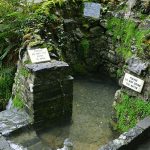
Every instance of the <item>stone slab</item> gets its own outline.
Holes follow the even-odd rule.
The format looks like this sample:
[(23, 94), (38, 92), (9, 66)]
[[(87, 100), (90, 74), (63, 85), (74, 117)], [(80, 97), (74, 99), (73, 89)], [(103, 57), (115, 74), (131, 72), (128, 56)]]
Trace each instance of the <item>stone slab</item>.
[(62, 61), (51, 61), (53, 62), (49, 62), (37, 64), (27, 64), (26, 67), (33, 72), (39, 72), (40, 71), (54, 69), (64, 67), (68, 67), (70, 66), (66, 63)]
[(147, 117), (138, 123), (137, 126), (145, 130), (145, 129), (150, 128), (150, 116), (148, 117)]

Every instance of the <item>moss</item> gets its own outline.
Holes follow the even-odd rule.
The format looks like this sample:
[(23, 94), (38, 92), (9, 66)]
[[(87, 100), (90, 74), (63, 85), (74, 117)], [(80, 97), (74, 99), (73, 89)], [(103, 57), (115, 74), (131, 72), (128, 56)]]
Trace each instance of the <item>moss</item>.
[(28, 77), (30, 73), (29, 72), (28, 70), (22, 67), (21, 69), (20, 67), (19, 73), (26, 78)]
[(123, 69), (118, 69), (116, 73), (117, 74), (117, 78), (120, 78), (123, 74)]
[(32, 64), (31, 60), (27, 60), (23, 62), (25, 63), (23, 64)]
[(19, 95), (16, 95), (14, 99), (13, 100), (13, 106), (16, 108), (20, 109), (24, 108), (24, 104)]
[(116, 104), (116, 106), (114, 106), (116, 113), (117, 120), (117, 124), (116, 128), (122, 132), (124, 132), (135, 126), (138, 121), (150, 115), (150, 102), (145, 102), (144, 100), (133, 97), (131, 97), (126, 94), (122, 94), (121, 97), (121, 102)]

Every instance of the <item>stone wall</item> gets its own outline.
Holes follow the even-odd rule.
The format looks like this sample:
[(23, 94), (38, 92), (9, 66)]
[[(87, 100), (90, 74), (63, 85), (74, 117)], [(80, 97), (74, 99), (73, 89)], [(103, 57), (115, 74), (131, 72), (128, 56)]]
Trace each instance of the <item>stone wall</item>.
[(65, 59), (70, 65), (75, 73), (96, 72), (102, 71), (102, 69), (107, 70), (110, 76), (116, 76), (116, 70), (118, 69), (121, 58), (119, 57), (115, 51), (115, 47), (113, 45), (111, 37), (107, 32), (106, 21), (104, 18), (96, 19), (84, 17), (82, 9), (79, 6), (76, 15), (72, 16), (66, 13), (65, 16), (62, 28), (64, 34), (60, 37), (64, 37), (63, 41), (61, 42), (63, 43), (62, 50), (65, 57)]
[[(51, 60), (51, 62), (41, 63), (35, 64), (27, 63), (27, 61), (25, 61), (25, 57), (18, 63), (18, 67), (15, 79), (15, 83), (13, 87), (13, 93), (14, 97), (13, 102), (15, 107), (16, 100), (18, 104), (19, 102), (17, 101), (22, 101), (24, 109), (26, 110), (33, 120), (33, 122), (35, 126), (35, 128), (39, 129), (43, 128), (47, 126), (47, 127), (69, 121), (71, 120), (72, 112), (73, 89), (73, 78), (68, 74), (70, 73), (68, 64), (64, 62), (61, 61)], [(24, 55), (27, 56), (27, 54)]]

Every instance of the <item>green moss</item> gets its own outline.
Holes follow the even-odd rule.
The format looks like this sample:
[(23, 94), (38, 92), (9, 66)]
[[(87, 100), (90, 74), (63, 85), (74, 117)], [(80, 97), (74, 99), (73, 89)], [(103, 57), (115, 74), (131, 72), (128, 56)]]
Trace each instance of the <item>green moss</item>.
[(112, 35), (112, 39), (115, 45), (116, 44), (118, 43), (119, 45), (117, 49), (117, 52), (122, 55), (124, 59), (130, 58), (132, 54), (131, 50), (131, 46), (133, 45), (135, 46), (137, 50), (136, 51), (137, 54), (143, 54), (143, 41), (145, 37), (150, 31), (150, 30), (138, 29), (136, 23), (130, 20), (121, 19), (113, 17), (108, 21), (108, 25), (107, 26), (108, 30)]
[(117, 74), (117, 78), (120, 78), (123, 74), (123, 69), (118, 69), (116, 73)]
[(13, 100), (13, 106), (16, 108), (20, 109), (24, 108), (24, 104), (19, 95), (16, 95), (14, 99)]
[(23, 63), (26, 64), (32, 64), (31, 60), (27, 60)]
[(116, 104), (115, 109), (116, 113), (118, 122), (117, 123), (117, 129), (123, 132), (124, 132), (131, 128), (135, 126), (138, 121), (150, 115), (150, 102), (145, 102), (144, 100), (135, 98), (134, 97), (130, 97), (126, 94), (122, 94), (121, 98), (121, 102)]
[(20, 67), (19, 73), (26, 78), (28, 77), (30, 73), (29, 72), (28, 70), (22, 67), (21, 69)]
[(87, 57), (87, 56), (89, 52), (90, 45), (89, 41), (85, 38), (81, 41), (81, 45), (80, 43), (81, 47), (82, 52), (83, 50), (83, 56), (86, 57)]

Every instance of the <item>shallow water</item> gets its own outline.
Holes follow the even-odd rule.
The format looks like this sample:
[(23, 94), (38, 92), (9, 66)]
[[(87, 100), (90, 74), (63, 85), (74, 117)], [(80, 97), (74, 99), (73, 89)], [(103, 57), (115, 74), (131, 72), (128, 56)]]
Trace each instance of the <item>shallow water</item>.
[(113, 98), (115, 92), (118, 88), (117, 84), (110, 79), (108, 78), (104, 79), (100, 79), (89, 77), (91, 78), (78, 79), (74, 81), (74, 95), (73, 110), (73, 114), (72, 118), (73, 120), (72, 124), (62, 127), (57, 127), (47, 131), (40, 133), (40, 138), (54, 149), (60, 148), (63, 146), (63, 142), (66, 138), (70, 138), (73, 142), (74, 146), (74, 150), (97, 150), (100, 146), (105, 144), (114, 139), (115, 135), (111, 130), (109, 126), (109, 123), (111, 115), (112, 108)]
[(138, 148), (135, 149), (138, 150), (150, 150), (150, 138), (148, 139), (140, 145), (139, 144)]

